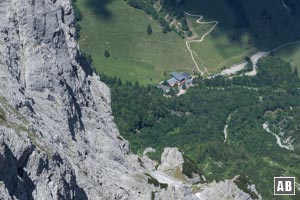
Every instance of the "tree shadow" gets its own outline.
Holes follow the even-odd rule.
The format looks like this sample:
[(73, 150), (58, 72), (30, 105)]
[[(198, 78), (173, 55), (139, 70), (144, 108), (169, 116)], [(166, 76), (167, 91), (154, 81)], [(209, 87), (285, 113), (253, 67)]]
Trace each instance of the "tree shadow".
[(297, 0), (253, 0), (249, 1), (239, 0), (212, 0), (208, 1), (204, 0), (191, 0), (186, 2), (185, 10), (193, 14), (204, 15), (204, 21), (215, 20), (219, 21), (217, 28), (220, 33), (226, 35), (233, 43), (241, 41), (243, 36), (245, 35), (249, 36), (248, 44), (262, 50), (270, 50), (284, 43), (296, 41), (300, 41), (300, 2)]
[(94, 14), (101, 18), (105, 20), (112, 18), (112, 12), (108, 10), (106, 6), (114, 0), (86, 0), (85, 3), (86, 6), (94, 12)]

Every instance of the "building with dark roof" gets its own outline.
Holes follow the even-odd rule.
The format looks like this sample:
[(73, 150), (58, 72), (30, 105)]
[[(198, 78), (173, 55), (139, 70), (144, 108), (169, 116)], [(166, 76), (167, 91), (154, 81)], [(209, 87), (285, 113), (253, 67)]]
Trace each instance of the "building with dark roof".
[(177, 84), (178, 84), (179, 81), (173, 77), (168, 80), (167, 79), (167, 83), (169, 84), (169, 86), (173, 87)]
[(163, 91), (163, 93), (167, 93), (170, 92), (170, 87), (165, 85), (158, 85), (157, 87)]
[(180, 74), (176, 72), (172, 72), (171, 75), (171, 76), (177, 80), (177, 81), (181, 82), (185, 80), (185, 77)]
[(188, 72), (184, 72), (181, 74), (184, 78), (185, 76), (185, 79), (192, 79), (192, 77)]
[(179, 86), (184, 84), (185, 83), (192, 83), (193, 79), (191, 75), (187, 72), (184, 72), (180, 74), (179, 73), (175, 71), (176, 72), (172, 72), (171, 75), (172, 77), (171, 78), (167, 80), (168, 85), (171, 87), (173, 87), (178, 84)]
[(190, 84), (191, 83), (193, 82), (193, 78), (188, 72), (184, 72), (181, 74), (184, 78), (185, 76), (186, 83)]

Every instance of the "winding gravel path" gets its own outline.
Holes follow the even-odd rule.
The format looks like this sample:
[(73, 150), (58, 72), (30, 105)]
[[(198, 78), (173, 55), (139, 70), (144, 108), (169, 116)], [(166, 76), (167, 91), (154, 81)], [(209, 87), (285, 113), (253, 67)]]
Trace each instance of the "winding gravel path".
[[(196, 52), (191, 49), (190, 43), (195, 42), (195, 43), (199, 43), (203, 42), (203, 41), (207, 35), (211, 33), (215, 28), (218, 24), (219, 23), (218, 21), (202, 22), (203, 16), (201, 15), (195, 15), (185, 12), (186, 15), (193, 17), (198, 17), (200, 18), (196, 20), (196, 23), (201, 24), (214, 24), (209, 30), (209, 31), (202, 35), (200, 39), (191, 39), (186, 41), (186, 46), (196, 67), (200, 74), (202, 75), (205, 73), (209, 74), (207, 69), (208, 68), (204, 67), (205, 61), (198, 56)], [(202, 63), (201, 62), (201, 67), (204, 68), (205, 72), (201, 71), (199, 66), (194, 56), (196, 56), (200, 59)]]
[(266, 52), (260, 51), (262, 52), (258, 52), (250, 57), (250, 59), (253, 65), (253, 70), (249, 72), (245, 73), (245, 75), (250, 76), (255, 76), (257, 73), (257, 63), (259, 59), (267, 56), (270, 52)]
[[(197, 70), (201, 75), (202, 77), (205, 73), (210, 74), (205, 66), (204, 67), (205, 61), (201, 58), (200, 58), (196, 52), (191, 49), (191, 43), (200, 43), (204, 41), (205, 37), (211, 33), (216, 27), (219, 23), (219, 21), (202, 22), (204, 16), (200, 15), (194, 15), (187, 12), (184, 13), (188, 16), (194, 17), (198, 17), (198, 18), (195, 23), (202, 24), (214, 24), (209, 30), (209, 31), (203, 34), (200, 39), (188, 39), (186, 42), (186, 46), (189, 52), (193, 62), (194, 63)], [(257, 63), (259, 59), (265, 57), (271, 53), (277, 51), (282, 48), (293, 44), (300, 44), (300, 41), (293, 41), (295, 42), (291, 42), (285, 43), (267, 52), (261, 51), (254, 54), (250, 57), (251, 61), (253, 64), (253, 70), (249, 72), (245, 73), (245, 75), (250, 76), (255, 76), (257, 73)], [(217, 74), (213, 74), (210, 78), (212, 78), (218, 75), (232, 75), (243, 69), (244, 69), (247, 64), (247, 62), (241, 62), (232, 66), (231, 68), (223, 70), (222, 72)], [(201, 62), (201, 67), (200, 67), (195, 58), (196, 56)], [(203, 72), (200, 68), (204, 68)], [(200, 36), (197, 36), (193, 38), (197, 38)], [(285, 5), (283, 1), (283, 5)]]

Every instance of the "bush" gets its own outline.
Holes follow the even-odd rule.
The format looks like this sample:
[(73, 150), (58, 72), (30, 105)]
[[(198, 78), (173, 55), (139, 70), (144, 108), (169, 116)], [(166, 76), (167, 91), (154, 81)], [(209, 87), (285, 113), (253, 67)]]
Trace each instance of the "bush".
[(192, 178), (193, 178), (193, 174), (197, 174), (201, 176), (201, 173), (196, 163), (196, 162), (189, 158), (185, 156), (184, 155), (183, 171), (183, 175), (184, 173), (187, 177)]
[(168, 188), (168, 184), (162, 183), (161, 183), (156, 179), (154, 178), (150, 175), (146, 173), (146, 174), (148, 177), (148, 184), (152, 184), (157, 187), (160, 187), (162, 189), (167, 189)]
[(83, 17), (80, 10), (76, 4), (76, 0), (72, 0), (72, 6), (74, 10), (75, 26), (76, 31), (75, 34), (75, 38), (77, 41), (80, 37), (80, 33), (79, 35), (81, 28), (81, 27), (79, 23), (79, 21), (81, 21)]
[(235, 180), (234, 181), (234, 182), (238, 187), (240, 189), (246, 193), (249, 194), (252, 199), (259, 199), (259, 198), (255, 193), (248, 189), (248, 185), (250, 184), (249, 181), (245, 175), (241, 175)]
[[(126, 0), (127, 4), (134, 8), (143, 10), (146, 13), (151, 16), (160, 23), (163, 28), (163, 32), (166, 33), (170, 31), (169, 24), (170, 22), (165, 20), (165, 16), (168, 14), (171, 18), (171, 20), (169, 21), (175, 20), (179, 21), (181, 25), (180, 31), (189, 31), (189, 27), (185, 16), (183, 10), (182, 6), (184, 3), (184, 1), (179, 2), (172, 0), (164, 0), (160, 1), (161, 6), (162, 6), (160, 10), (158, 12), (153, 6), (153, 5), (155, 1), (153, 0), (143, 0), (145, 1), (137, 0)], [(152, 32), (151, 33), (147, 31), (150, 36)], [(174, 31), (176, 32), (175, 28)]]
[(163, 27), (163, 33), (167, 33), (169, 29), (167, 25)]
[(108, 50), (106, 50), (104, 51), (104, 55), (106, 58), (110, 57), (110, 54)]
[(147, 34), (150, 35), (151, 35), (153, 31), (152, 32), (152, 28), (150, 24), (148, 24), (147, 29)]

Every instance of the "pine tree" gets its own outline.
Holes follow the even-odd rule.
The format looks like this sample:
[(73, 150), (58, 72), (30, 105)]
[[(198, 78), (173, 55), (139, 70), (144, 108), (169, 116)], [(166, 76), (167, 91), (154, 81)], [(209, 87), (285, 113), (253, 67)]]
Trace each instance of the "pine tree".
[(152, 28), (150, 24), (148, 24), (147, 29), (147, 34), (150, 35), (151, 35), (153, 31), (152, 32)]
[(298, 70), (296, 66), (294, 70), (294, 74), (297, 78), (298, 76)]
[(108, 50), (105, 50), (104, 55), (106, 58), (110, 57), (110, 54)]

